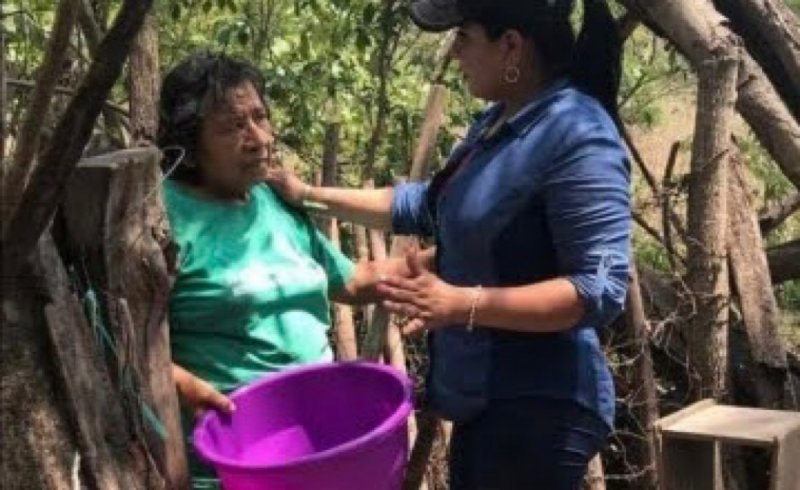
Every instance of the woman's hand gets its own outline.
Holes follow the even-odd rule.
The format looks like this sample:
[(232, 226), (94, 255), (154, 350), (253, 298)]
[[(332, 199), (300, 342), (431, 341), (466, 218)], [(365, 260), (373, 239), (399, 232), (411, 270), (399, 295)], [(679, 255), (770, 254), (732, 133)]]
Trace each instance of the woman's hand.
[(464, 323), (468, 320), (471, 298), (470, 289), (450, 285), (434, 274), (424, 269), (415, 249), (407, 254), (408, 267), (411, 272), (411, 278), (404, 278), (395, 276), (382, 279), (377, 286), (379, 292), (386, 298), (382, 304), (391, 312), (412, 318), (401, 328), (404, 335), (412, 335), (427, 330), (456, 323)]
[(215, 389), (206, 381), (193, 375), (192, 373), (173, 363), (172, 366), (173, 377), (176, 384), (179, 396), (182, 403), (187, 406), (196, 418), (200, 417), (207, 409), (214, 409), (229, 414), (235, 412), (235, 405), (230, 399)]
[(298, 207), (302, 206), (303, 200), (309, 197), (310, 186), (302, 181), (295, 175), (291, 171), (277, 167), (271, 167), (266, 171), (264, 180), (280, 197), (290, 204)]

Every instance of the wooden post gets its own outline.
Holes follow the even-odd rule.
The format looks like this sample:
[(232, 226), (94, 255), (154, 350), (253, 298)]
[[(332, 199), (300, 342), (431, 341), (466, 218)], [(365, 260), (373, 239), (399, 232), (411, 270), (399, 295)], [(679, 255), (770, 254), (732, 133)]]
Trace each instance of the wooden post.
[[(721, 48), (715, 55), (700, 66), (699, 77), (698, 104), (688, 201), (689, 258), (688, 269), (688, 282), (693, 295), (694, 308), (685, 329), (692, 378), (691, 396), (695, 399), (710, 397), (721, 401), (729, 395), (728, 348), (728, 329), (730, 294), (726, 249), (728, 172), (731, 155), (731, 126), (733, 119), (739, 58), (732, 44)], [(717, 447), (713, 459), (715, 476), (723, 473)], [(714, 482), (723, 482), (722, 478), (714, 478)]]
[(64, 221), (70, 247), (77, 263), (84, 267), (94, 290), (98, 293), (108, 324), (109, 335), (115, 340), (120, 364), (129, 372), (133, 389), (139, 393), (139, 401), (126, 405), (128, 417), (135, 422), (138, 433), (169, 488), (187, 488), (189, 484), (176, 390), (172, 379), (167, 306), (175, 268), (175, 251), (171, 242), (160, 190), (161, 174), (159, 167), (160, 151), (151, 147), (123, 151), (83, 161), (69, 185), (64, 207)]
[[(334, 304), (334, 323), (337, 355), (337, 359), (347, 361), (356, 359), (358, 354), (357, 347), (357, 341), (353, 309), (350, 305)], [(323, 151), (321, 185), (326, 186), (334, 186), (338, 184), (338, 160), (341, 126), (337, 121), (326, 124), (324, 146)], [(325, 234), (337, 248), (341, 248), (338, 222), (337, 218), (323, 218)]]
[(624, 316), (627, 331), (626, 335), (629, 354), (634, 360), (632, 380), (635, 387), (635, 393), (632, 400), (634, 416), (644, 431), (643, 440), (637, 444), (635, 464), (644, 472), (637, 487), (642, 489), (655, 490), (659, 487), (656, 469), (656, 444), (654, 430), (654, 425), (658, 418), (658, 409), (654, 370), (649, 341), (649, 327), (644, 308), (638, 272), (634, 263), (629, 278), (629, 285)]
[(695, 307), (686, 331), (691, 366), (696, 374), (694, 381), (693, 395), (696, 399), (709, 397), (720, 399), (727, 395), (727, 350), (729, 291), (726, 248), (728, 175), (731, 152), (731, 129), (739, 59), (732, 47), (728, 51), (723, 50), (700, 67), (697, 117), (692, 160), (688, 207), (689, 237), (689, 262), (688, 281), (694, 296)]
[[(444, 86), (436, 84), (431, 87), (427, 100), (424, 119), (411, 167), (409, 174), (412, 180), (419, 180), (425, 175), (429, 160), (434, 150), (437, 137), (441, 125), (447, 98), (447, 90)], [(376, 308), (364, 344), (364, 357), (369, 358), (376, 358), (384, 349), (386, 338), (386, 329), (389, 324), (389, 317), (383, 308)], [(392, 241), (389, 256), (398, 257), (404, 253), (408, 246), (413, 244), (410, 238), (395, 236)]]

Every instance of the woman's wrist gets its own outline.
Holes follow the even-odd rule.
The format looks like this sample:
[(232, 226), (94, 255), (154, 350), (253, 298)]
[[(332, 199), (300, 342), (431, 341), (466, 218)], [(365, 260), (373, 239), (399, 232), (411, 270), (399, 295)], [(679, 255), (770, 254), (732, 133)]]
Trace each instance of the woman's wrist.
[(306, 184), (303, 190), (300, 204), (304, 209), (322, 211), (328, 211), (328, 206), (324, 201), (324, 188), (320, 187), (315, 187), (309, 184)]
[(465, 325), (466, 329), (471, 332), (476, 325), (478, 313), (483, 292), (481, 284), (473, 287), (469, 288), (469, 297), (467, 313), (467, 319)]
[(314, 189), (312, 185), (306, 183), (301, 194), (300, 203), (302, 204), (308, 201), (312, 201), (314, 199), (313, 198), (312, 194)]

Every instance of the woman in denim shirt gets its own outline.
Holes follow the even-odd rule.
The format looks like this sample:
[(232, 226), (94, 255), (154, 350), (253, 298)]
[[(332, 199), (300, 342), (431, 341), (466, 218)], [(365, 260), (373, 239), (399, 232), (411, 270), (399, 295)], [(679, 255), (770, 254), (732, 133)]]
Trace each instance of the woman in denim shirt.
[(450, 453), (451, 489), (577, 489), (590, 459), (604, 447), (614, 421), (614, 388), (596, 333), (620, 314), (625, 298), (630, 257), (629, 165), (616, 125), (621, 45), (612, 16), (603, 0), (584, 0), (584, 22), (577, 40), (569, 22), (572, 0), (419, 0), (411, 5), (412, 20), (426, 31), (458, 30), (453, 50), (471, 94), (492, 103), (471, 127), (466, 138), (453, 152), (444, 167), (431, 181), (375, 190), (313, 188), (278, 170), (267, 179), (290, 203), (312, 202), (338, 217), (403, 234), (434, 236), (437, 246), (435, 274), (421, 270), (414, 252), (409, 253), (409, 265), (419, 273), (414, 279), (386, 278), (381, 285), (388, 309), (411, 318), (404, 333), (428, 332), (431, 359), (427, 396), (431, 407), (454, 424)]

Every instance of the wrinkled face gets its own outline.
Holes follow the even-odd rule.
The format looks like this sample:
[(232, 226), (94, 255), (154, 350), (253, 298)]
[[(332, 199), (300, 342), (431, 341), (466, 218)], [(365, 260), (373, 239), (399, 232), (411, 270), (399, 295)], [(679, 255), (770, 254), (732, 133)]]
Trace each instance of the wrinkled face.
[(488, 37), (484, 28), (476, 23), (468, 22), (458, 28), (456, 32), (456, 38), (452, 48), (452, 54), (458, 62), (470, 92), (474, 96), (486, 100), (494, 101), (499, 100), (504, 96), (504, 90), (503, 73), (507, 64), (508, 53), (501, 39), (494, 41)]
[(222, 101), (207, 109), (201, 125), (197, 156), (203, 187), (221, 196), (244, 197), (252, 186), (263, 180), (263, 177), (272, 157), (274, 142), (274, 135), (267, 111), (251, 82), (246, 82), (229, 90)]

